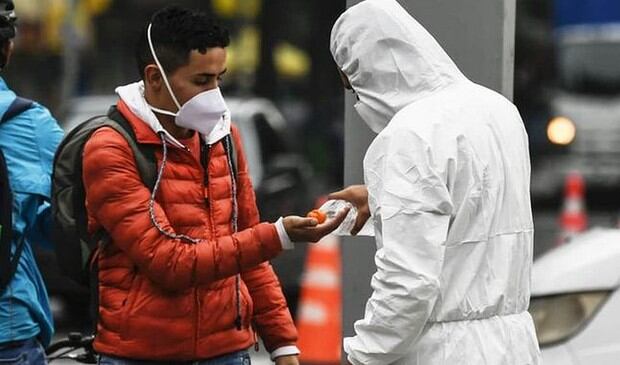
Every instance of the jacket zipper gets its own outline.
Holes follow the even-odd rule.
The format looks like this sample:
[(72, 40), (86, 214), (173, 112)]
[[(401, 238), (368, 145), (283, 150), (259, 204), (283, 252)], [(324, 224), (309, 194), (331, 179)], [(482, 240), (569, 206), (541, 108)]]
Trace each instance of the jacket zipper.
[[(200, 327), (201, 319), (200, 321), (201, 311), (200, 290), (199, 286), (194, 289), (194, 294), (196, 310), (195, 334), (194, 347), (194, 354), (196, 358), (198, 355), (198, 345), (200, 334)], [(208, 162), (209, 158), (207, 156), (210, 152), (210, 145), (207, 151), (204, 151), (202, 141), (200, 141), (200, 147), (199, 154), (200, 152), (199, 164), (201, 164), (204, 170), (203, 179), (203, 189), (207, 189), (207, 196), (210, 196), (208, 181)], [(211, 207), (209, 203), (207, 198), (205, 203), (209, 211), (209, 218), (211, 222), (210, 226), (211, 233), (213, 236), (212, 226), (211, 211)], [(204, 197), (204, 190), (202, 194)]]
[[(229, 169), (231, 181), (231, 194), (233, 211), (232, 234), (236, 234), (238, 230), (238, 197), (236, 176), (233, 167), (232, 155), (231, 151), (233, 142), (229, 135), (224, 141), (224, 146), (226, 158), (227, 166)], [(240, 273), (235, 276), (236, 304), (236, 311), (237, 309), (235, 324), (238, 331), (241, 331), (243, 326), (243, 321), (241, 313), (241, 275)]]
[[(214, 225), (212, 207), (208, 200), (210, 199), (211, 195), (209, 184), (209, 175), (208, 164), (211, 158), (211, 145), (207, 144), (207, 148), (205, 152), (204, 145), (201, 140), (201, 156), (202, 166), (204, 170), (203, 179), (204, 189), (208, 190), (207, 191), (207, 197), (206, 201), (208, 212), (208, 216), (210, 224), (209, 230), (211, 238), (215, 237)], [(197, 332), (198, 332), (199, 324), (197, 324)], [(198, 340), (198, 333), (197, 335), (197, 342)]]
[[(201, 321), (200, 322), (201, 305), (199, 293), (199, 288), (197, 287), (193, 289), (194, 299), (196, 311), (194, 317), (195, 317), (194, 340), (194, 349), (193, 351), (195, 358), (198, 354), (198, 345), (200, 334), (199, 328)], [(204, 177), (203, 188), (206, 188), (208, 196), (210, 196), (210, 192), (208, 188), (208, 171), (207, 164), (208, 159), (202, 160), (205, 153), (202, 147), (202, 143), (201, 141), (200, 154), (200, 159), (199, 164), (204, 161), (204, 167), (205, 172)], [(178, 146), (174, 146), (190, 154), (190, 157), (193, 161), (193, 156), (191, 155), (191, 151), (189, 147), (183, 145), (182, 147)], [(211, 208), (207, 201), (207, 205), (209, 210), (209, 214), (211, 223), (211, 231), (213, 236), (213, 222), (211, 218)], [(205, 152), (208, 154), (210, 153), (211, 146), (209, 145), (208, 151)], [(202, 194), (204, 195), (204, 191)]]
[[(212, 145), (207, 144), (207, 150), (205, 151), (201, 140), (200, 155), (200, 161), (204, 170), (203, 179), (204, 188), (207, 189), (207, 196), (211, 198), (211, 193), (209, 185), (209, 175), (208, 164), (211, 158)], [(197, 355), (198, 346), (199, 330), (200, 303), (198, 293), (199, 288), (195, 288), (195, 295), (197, 310), (197, 315), (195, 339), (195, 354)], [(210, 227), (209, 231), (213, 239), (216, 235), (214, 228), (213, 214), (212, 207), (207, 198), (205, 203), (207, 207), (209, 215)], [(235, 326), (241, 331), (241, 321), (240, 310), (237, 310), (237, 317), (235, 321)], [(255, 344), (255, 349), (259, 350), (258, 339), (255, 331), (254, 330)], [(236, 280), (240, 280), (239, 276)]]
[(251, 325), (253, 333), (254, 339), (254, 349), (257, 353), (258, 352), (260, 351), (260, 347), (258, 337), (256, 328), (253, 322)]

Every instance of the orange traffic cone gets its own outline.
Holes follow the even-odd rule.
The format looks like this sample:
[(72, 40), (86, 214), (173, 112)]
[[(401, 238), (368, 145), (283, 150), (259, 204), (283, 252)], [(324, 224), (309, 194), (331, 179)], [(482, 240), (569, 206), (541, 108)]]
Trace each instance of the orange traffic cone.
[(560, 218), (560, 228), (561, 230), (557, 245), (561, 245), (567, 243), (577, 234), (584, 231), (587, 227), (588, 221), (585, 209), (585, 184), (582, 176), (577, 172), (571, 172), (566, 178), (565, 185), (563, 209)]
[(341, 268), (339, 242), (339, 237), (329, 234), (316, 244), (312, 244), (308, 249), (305, 269), (301, 285), (300, 301), (297, 318), (297, 327), (299, 335), (298, 346), (301, 352), (300, 359), (300, 364), (308, 364), (335, 365), (340, 364), (342, 339), (341, 334), (341, 298), (342, 294), (341, 283)]

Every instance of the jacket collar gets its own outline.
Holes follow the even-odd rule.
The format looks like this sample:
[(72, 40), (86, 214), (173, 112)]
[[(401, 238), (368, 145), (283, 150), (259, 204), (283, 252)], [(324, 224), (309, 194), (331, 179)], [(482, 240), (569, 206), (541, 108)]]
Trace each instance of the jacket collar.
[(143, 82), (138, 82), (116, 88), (116, 92), (120, 98), (118, 105), (119, 110), (131, 123), (135, 130), (138, 142), (145, 143), (161, 143), (158, 133), (163, 133), (167, 142), (177, 147), (186, 149), (186, 147), (167, 131), (161, 124), (150, 108), (144, 96), (144, 86)]
[[(117, 103), (117, 109), (130, 124), (135, 132), (137, 142), (141, 144), (161, 144), (161, 139), (157, 134), (148, 124), (135, 114), (132, 111), (128, 105), (121, 99)], [(179, 147), (184, 147), (179, 141)], [(167, 141), (169, 136), (166, 136)]]

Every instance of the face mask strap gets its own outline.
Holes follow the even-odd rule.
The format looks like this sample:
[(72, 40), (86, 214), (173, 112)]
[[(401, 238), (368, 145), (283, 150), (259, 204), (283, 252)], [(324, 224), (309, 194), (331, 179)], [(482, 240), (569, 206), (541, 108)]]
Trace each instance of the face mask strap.
[[(166, 75), (165, 71), (160, 62), (156, 54), (152, 40), (151, 34), (152, 24), (151, 22), (148, 27), (147, 33), (147, 37), (151, 53), (156, 63), (162, 74), (163, 79), (168, 90), (179, 111), (181, 108), (181, 106), (173, 92)], [(154, 111), (164, 114), (175, 116), (176, 114), (171, 113), (166, 111), (162, 111), (161, 109), (157, 110), (153, 108)]]
[(166, 115), (174, 117), (177, 117), (177, 113), (175, 113), (155, 107), (149, 104), (150, 105), (148, 105), (151, 110), (157, 113)]

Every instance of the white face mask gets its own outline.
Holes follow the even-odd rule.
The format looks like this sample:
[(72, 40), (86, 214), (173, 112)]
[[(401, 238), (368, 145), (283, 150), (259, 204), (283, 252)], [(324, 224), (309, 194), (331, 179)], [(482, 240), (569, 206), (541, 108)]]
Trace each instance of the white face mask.
[(212, 89), (198, 94), (181, 106), (172, 90), (165, 72), (156, 54), (151, 37), (151, 32), (152, 24), (150, 24), (147, 32), (147, 36), (151, 52), (154, 59), (161, 72), (165, 84), (172, 98), (178, 109), (176, 113), (149, 106), (155, 112), (175, 117), (175, 124), (180, 127), (197, 131), (203, 135), (208, 136), (219, 123), (226, 120), (229, 114), (229, 110), (221, 92), (219, 88)]
[(369, 107), (359, 100), (355, 103), (354, 107), (356, 111), (373, 132), (378, 134), (385, 128), (392, 117), (381, 113)]

